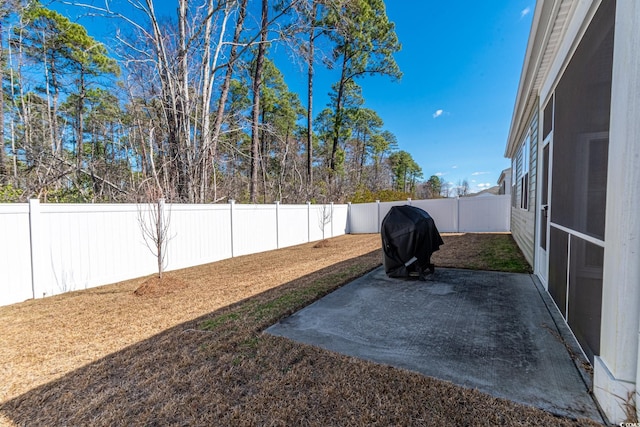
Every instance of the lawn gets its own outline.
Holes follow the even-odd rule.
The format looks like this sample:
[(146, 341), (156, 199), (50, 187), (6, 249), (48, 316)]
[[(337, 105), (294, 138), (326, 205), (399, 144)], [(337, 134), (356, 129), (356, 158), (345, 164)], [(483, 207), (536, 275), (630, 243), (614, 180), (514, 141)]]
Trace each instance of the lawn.
[[(356, 235), (332, 238), (327, 246), (317, 247), (313, 243), (167, 273), (162, 285), (141, 279), (0, 308), (0, 424), (13, 425), (283, 425), (358, 425), (584, 425), (588, 423), (555, 417), (545, 412), (410, 372), (359, 360), (261, 333), (264, 328), (381, 264), (379, 235)], [(524, 272), (529, 268), (509, 234), (462, 234), (442, 236), (446, 244), (433, 257), (436, 267), (481, 268)]]

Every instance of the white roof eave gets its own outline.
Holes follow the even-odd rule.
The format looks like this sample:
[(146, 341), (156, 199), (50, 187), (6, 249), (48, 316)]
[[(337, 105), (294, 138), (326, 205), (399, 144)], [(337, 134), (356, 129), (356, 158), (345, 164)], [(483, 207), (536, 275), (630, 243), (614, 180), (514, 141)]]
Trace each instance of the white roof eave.
[(504, 156), (510, 159), (514, 155), (526, 125), (525, 121), (537, 105), (538, 94), (544, 78), (548, 72), (550, 65), (558, 47), (559, 41), (565, 30), (571, 6), (576, 0), (538, 0), (536, 5), (518, 90)]

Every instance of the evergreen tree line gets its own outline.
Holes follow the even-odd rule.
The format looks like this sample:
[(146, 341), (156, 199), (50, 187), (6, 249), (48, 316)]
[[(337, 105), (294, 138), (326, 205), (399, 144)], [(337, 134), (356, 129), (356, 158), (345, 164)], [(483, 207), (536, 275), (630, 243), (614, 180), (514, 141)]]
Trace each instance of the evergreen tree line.
[[(119, 29), (107, 47), (87, 34), (86, 28), (36, 1), (4, 0), (0, 6), (0, 124), (0, 202), (21, 201), (36, 197), (47, 202), (140, 202), (164, 197), (168, 202), (211, 203), (234, 199), (240, 202), (269, 203), (278, 200), (285, 203), (386, 199), (439, 195), (441, 184), (436, 176), (421, 184), (422, 171), (408, 152), (399, 150), (395, 136), (385, 129), (382, 118), (366, 106), (360, 80), (374, 75), (400, 80), (402, 74), (393, 56), (401, 47), (381, 0), (176, 0), (174, 16), (159, 15), (152, 0), (106, 1), (103, 6), (85, 5), (84, 10), (96, 20), (113, 20)], [(306, 94), (291, 92), (274, 60), (276, 51), (285, 52), (307, 78)], [(337, 79), (330, 88), (315, 86), (314, 76), (319, 66), (333, 69)], [(330, 93), (330, 103), (320, 111), (313, 111), (313, 96), (319, 91)]]

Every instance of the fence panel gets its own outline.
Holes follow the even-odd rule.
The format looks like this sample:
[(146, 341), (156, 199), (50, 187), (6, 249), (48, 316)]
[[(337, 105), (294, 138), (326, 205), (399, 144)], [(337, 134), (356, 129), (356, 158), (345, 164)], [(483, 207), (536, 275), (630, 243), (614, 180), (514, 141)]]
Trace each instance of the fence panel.
[(349, 221), (350, 233), (355, 234), (378, 233), (378, 203), (362, 203), (360, 204), (352, 204), (350, 210), (350, 216)]
[(170, 226), (168, 237), (167, 254), (167, 270), (171, 270), (209, 263), (232, 257), (231, 224), (231, 205), (195, 205), (169, 204), (165, 207), (165, 216)]
[(309, 241), (308, 230), (309, 226), (308, 221), (308, 209), (307, 205), (279, 205), (278, 216), (278, 246), (281, 248), (305, 243)]
[[(157, 260), (145, 242), (139, 222), (140, 213), (150, 209), (148, 205), (122, 204), (79, 205), (73, 204), (41, 204), (35, 199), (28, 204), (0, 204), (0, 237), (5, 244), (0, 246), (0, 305), (10, 304), (30, 298), (46, 296), (117, 282), (154, 273), (157, 269)], [(482, 232), (510, 231), (510, 195), (472, 198), (407, 201), (345, 205), (165, 205), (165, 218), (170, 223), (166, 270), (189, 267), (241, 255), (255, 253), (350, 233), (377, 233), (382, 220), (391, 207), (410, 203), (429, 212), (441, 232)]]
[(37, 279), (34, 288), (34, 297), (40, 297), (107, 284), (152, 273), (156, 268), (155, 259), (145, 244), (137, 221), (138, 213), (136, 205), (97, 205), (41, 204), (39, 233), (34, 239), (33, 253), (38, 265), (34, 270)]
[(333, 213), (331, 229), (331, 234), (333, 237), (343, 235), (349, 233), (348, 227), (349, 219), (349, 205), (337, 205), (333, 204)]
[[(27, 204), (0, 204), (0, 231), (4, 245), (0, 246), (0, 305), (10, 304), (34, 297), (40, 297), (107, 284), (155, 273), (157, 269), (157, 260), (144, 237), (140, 225), (141, 214), (148, 213), (151, 205), (119, 204), (40, 204), (36, 199)], [(238, 205), (174, 205), (166, 204), (164, 217), (168, 224), (167, 258), (166, 270), (188, 267), (241, 255), (259, 252), (321, 239), (323, 230), (326, 238), (345, 233), (347, 228), (348, 205), (333, 205), (333, 215), (322, 217), (322, 212), (331, 213), (331, 205)], [(322, 218), (328, 219), (326, 223), (318, 224)], [(148, 221), (154, 221), (147, 216), (142, 215)]]
[(29, 204), (0, 204), (0, 305), (11, 304), (32, 298), (31, 264), (29, 210)]
[(241, 205), (235, 204), (233, 207), (233, 213), (232, 217), (233, 225), (233, 255), (238, 256), (276, 249), (277, 248), (276, 219), (276, 210), (275, 205)]
[(458, 232), (458, 211), (459, 207), (458, 202), (459, 199), (447, 198), (449, 199), (438, 199), (420, 200), (412, 201), (412, 205), (425, 210), (433, 219), (439, 232)]
[(510, 202), (511, 198), (510, 195), (501, 195), (497, 196), (475, 197), (460, 198), (459, 232), (506, 232), (510, 230)]
[(379, 228), (385, 216), (393, 206), (409, 204), (427, 211), (434, 220), (439, 232), (510, 232), (510, 195), (496, 196), (455, 198), (372, 203), (352, 204), (350, 214), (350, 232), (354, 234), (363, 233), (374, 233), (379, 232)]

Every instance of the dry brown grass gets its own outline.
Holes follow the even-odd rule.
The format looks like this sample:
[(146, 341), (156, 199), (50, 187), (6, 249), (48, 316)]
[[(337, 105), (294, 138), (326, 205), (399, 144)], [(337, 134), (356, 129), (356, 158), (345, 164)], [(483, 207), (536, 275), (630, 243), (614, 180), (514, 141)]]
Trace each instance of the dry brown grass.
[[(332, 238), (325, 247), (315, 248), (311, 244), (227, 260), (198, 267), (167, 273), (165, 287), (142, 279), (0, 308), (0, 424), (18, 425), (436, 425), (582, 425), (550, 414), (406, 371), (362, 361), (260, 333), (266, 326), (380, 264), (379, 235), (361, 235)], [(453, 262), (445, 248), (454, 247), (470, 235), (444, 236), (445, 245), (434, 260), (438, 266)], [(469, 256), (457, 261), (457, 267), (469, 267)]]

